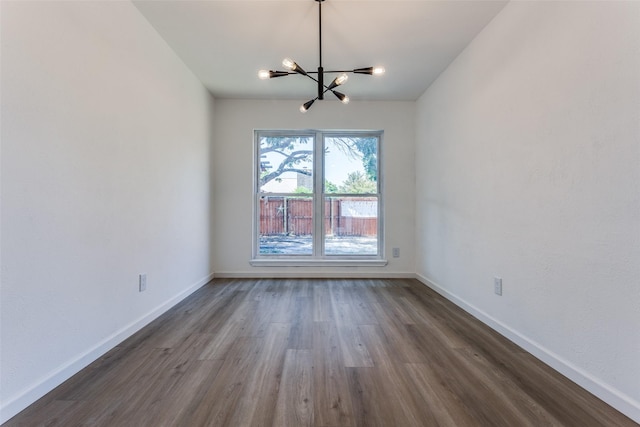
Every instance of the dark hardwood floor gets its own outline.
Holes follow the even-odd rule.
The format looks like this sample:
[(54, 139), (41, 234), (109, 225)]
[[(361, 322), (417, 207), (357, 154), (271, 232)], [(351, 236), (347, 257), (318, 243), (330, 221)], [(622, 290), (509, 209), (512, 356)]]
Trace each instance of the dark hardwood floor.
[(559, 374), (415, 280), (328, 280), (312, 279), (280, 280), (216, 279), (6, 423), (5, 426), (305, 426), (631, 426), (638, 425)]

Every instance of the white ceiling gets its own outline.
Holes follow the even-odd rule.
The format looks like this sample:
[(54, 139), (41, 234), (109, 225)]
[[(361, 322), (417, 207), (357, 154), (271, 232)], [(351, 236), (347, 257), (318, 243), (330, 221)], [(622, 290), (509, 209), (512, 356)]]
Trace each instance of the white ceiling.
[[(295, 75), (262, 81), (257, 78), (258, 69), (282, 70), (281, 59), (290, 57), (306, 70), (315, 71), (318, 66), (318, 2), (311, 0), (166, 0), (162, 1), (134, 0), (135, 5), (150, 23), (215, 97), (255, 99), (309, 99), (315, 96), (316, 84), (304, 76)], [(373, 0), (327, 0), (322, 3), (323, 69), (349, 69), (378, 65), (384, 66), (387, 72), (384, 76), (352, 75), (340, 91), (346, 93), (353, 100), (415, 100), (506, 4), (506, 0), (493, 1)]]

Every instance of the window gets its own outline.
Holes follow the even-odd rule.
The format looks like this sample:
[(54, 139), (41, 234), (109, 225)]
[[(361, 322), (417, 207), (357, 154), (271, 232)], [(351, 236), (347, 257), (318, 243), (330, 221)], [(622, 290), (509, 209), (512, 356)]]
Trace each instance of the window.
[(339, 264), (381, 264), (383, 243), (382, 202), (380, 172), (380, 147), (382, 132), (348, 131), (255, 131), (255, 176), (253, 264), (286, 263), (299, 265), (335, 262)]

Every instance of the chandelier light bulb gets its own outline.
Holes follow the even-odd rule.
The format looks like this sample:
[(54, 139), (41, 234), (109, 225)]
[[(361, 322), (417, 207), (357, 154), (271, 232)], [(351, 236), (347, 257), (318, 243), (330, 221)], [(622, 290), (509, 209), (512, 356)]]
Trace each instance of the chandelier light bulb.
[(290, 58), (285, 58), (282, 63), (283, 65), (287, 70), (295, 72), (303, 75), (307, 75), (306, 71)]
[(348, 104), (349, 102), (349, 97), (340, 92), (334, 90), (330, 91), (344, 104)]
[(296, 63), (293, 60), (289, 58), (285, 58), (282, 62), (282, 65), (287, 69), (291, 71), (294, 71), (296, 67)]
[(335, 79), (335, 83), (337, 86), (341, 85), (347, 81), (348, 77), (349, 76), (345, 73), (343, 73)]
[(259, 79), (265, 80), (270, 78), (270, 72), (267, 70), (266, 70), (263, 69), (258, 71), (258, 75)]
[(327, 88), (326, 91), (331, 90), (336, 87), (346, 82), (348, 78), (348, 76), (345, 72), (334, 79)]
[(313, 99), (301, 105), (300, 109), (299, 109), (301, 113), (306, 113), (307, 111), (312, 105), (315, 101), (315, 99)]
[(373, 71), (373, 75), (375, 75), (377, 76), (385, 74), (385, 68), (380, 66), (376, 67), (374, 67)]

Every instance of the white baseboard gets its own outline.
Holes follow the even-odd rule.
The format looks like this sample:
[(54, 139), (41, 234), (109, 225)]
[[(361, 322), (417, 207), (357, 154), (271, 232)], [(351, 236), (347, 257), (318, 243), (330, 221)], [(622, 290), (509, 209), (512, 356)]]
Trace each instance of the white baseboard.
[(136, 320), (104, 339), (88, 350), (46, 375), (0, 406), (0, 425), (8, 420), (84, 368), (126, 339), (144, 327), (214, 278), (214, 274), (210, 273), (170, 299)]
[(610, 405), (636, 422), (640, 423), (640, 403), (610, 386), (551, 351), (540, 344), (530, 339), (454, 294), (445, 289), (426, 277), (416, 273), (415, 277), (425, 285), (455, 304), (505, 337), (521, 347), (549, 366)]
[(215, 278), (245, 278), (249, 279), (258, 278), (263, 278), (267, 279), (274, 278), (322, 278), (329, 279), (336, 278), (336, 279), (349, 278), (415, 278), (415, 273), (399, 272), (382, 272), (360, 271), (346, 271), (342, 272), (330, 271), (318, 271), (314, 272), (302, 271), (272, 271), (262, 271), (258, 272), (246, 271), (216, 271)]

